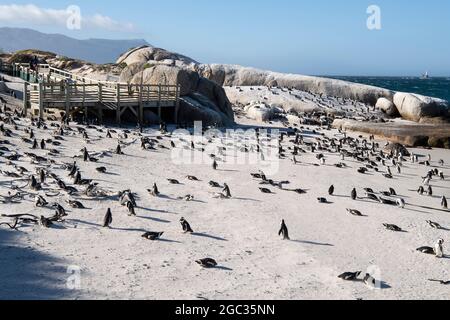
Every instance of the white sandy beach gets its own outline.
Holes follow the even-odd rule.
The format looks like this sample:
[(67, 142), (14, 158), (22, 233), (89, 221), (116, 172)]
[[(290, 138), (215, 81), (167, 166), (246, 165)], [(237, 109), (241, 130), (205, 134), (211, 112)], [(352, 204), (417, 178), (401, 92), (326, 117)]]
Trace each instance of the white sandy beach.
[[(301, 188), (308, 191), (303, 195), (270, 187), (274, 194), (267, 195), (260, 192), (259, 181), (249, 176), (261, 168), (257, 165), (235, 165), (219, 162), (219, 170), (213, 171), (210, 158), (207, 163), (191, 165), (173, 164), (171, 150), (143, 151), (137, 136), (131, 135), (124, 142), (138, 141), (123, 149), (125, 154), (102, 157), (99, 163), (77, 161), (83, 177), (95, 180), (103, 188), (115, 191), (130, 189), (137, 195), (137, 217), (128, 217), (126, 208), (111, 200), (91, 200), (82, 195), (75, 197), (89, 209), (72, 209), (64, 202), (70, 198), (65, 194), (46, 200), (60, 203), (69, 213), (65, 223), (47, 229), (37, 226), (21, 226), (17, 232), (0, 226), (0, 299), (359, 299), (447, 299), (450, 287), (427, 281), (431, 279), (450, 280), (450, 256), (440, 259), (414, 251), (421, 246), (433, 246), (437, 239), (442, 238), (449, 242), (449, 231), (431, 229), (424, 221), (432, 220), (450, 228), (450, 211), (441, 210), (440, 199), (443, 195), (450, 197), (450, 184), (446, 181), (433, 180), (434, 197), (419, 196), (416, 191), (429, 168), (418, 164), (405, 163), (401, 174), (390, 180), (373, 171), (363, 176), (355, 171), (362, 165), (351, 158), (342, 161), (338, 155), (325, 153), (327, 164), (319, 166), (314, 154), (308, 153), (297, 158), (303, 163), (294, 165), (290, 159), (280, 160), (278, 172), (268, 178), (291, 181), (287, 188)], [(87, 129), (91, 142), (87, 144), (79, 134), (65, 137), (61, 147), (54, 147), (63, 153), (55, 159), (57, 163), (70, 163), (85, 145), (91, 153), (116, 149), (117, 133), (111, 139), (94, 129)], [(368, 187), (383, 192), (391, 187), (408, 203), (405, 209), (379, 204), (365, 199), (351, 200), (350, 192), (355, 186), (360, 198), (365, 196), (362, 188)], [(379, 270), (383, 289), (372, 289), (359, 282), (343, 282), (337, 276), (346, 271), (371, 271), (375, 265)], [(49, 216), (53, 214), (52, 208), (34, 208), (33, 199), (27, 197), (19, 204), (1, 204), (1, 214), (26, 213)], [(7, 147), (20, 153), (33, 152), (44, 157), (48, 151), (32, 149), (20, 139), (30, 121), (19, 121), (19, 135), (3, 139), (11, 142)], [(450, 154), (448, 150), (420, 150), (410, 150), (424, 156), (431, 154), (434, 167), (439, 159), (445, 160), (444, 174), (450, 176)], [(207, 185), (210, 180), (229, 184), (233, 198), (225, 200), (215, 199), (212, 194), (221, 191)], [(72, 290), (67, 287), (68, 266), (80, 266), (80, 288)], [(220, 266), (215, 269), (202, 269), (194, 261), (206, 257), (215, 258)], [(286, 219), (292, 241), (282, 241), (277, 234), (281, 219)], [(0, 195), (7, 195), (10, 180), (21, 187), (27, 182), (1, 176)], [(151, 242), (140, 237), (146, 231), (165, 231), (162, 240)], [(197, 234), (183, 234), (178, 220), (184, 216)], [(113, 219), (111, 229), (101, 228), (107, 207), (112, 209)], [(71, 185), (68, 172), (53, 165), (49, 169)], [(34, 172), (36, 167), (25, 157), (13, 163)], [(38, 140), (51, 138), (51, 130), (33, 129)], [(396, 224), (408, 232), (402, 233), (387, 231), (382, 223)], [(163, 197), (151, 197), (146, 191), (156, 182)], [(346, 208), (361, 210), (368, 217), (355, 217), (348, 214)], [(0, 165), (1, 171), (16, 171), (3, 157)], [(189, 202), (176, 199), (187, 194), (195, 195), (195, 201)], [(110, 173), (102, 175), (94, 169), (104, 165)], [(336, 188), (335, 196), (329, 197), (327, 191), (332, 183)], [(319, 204), (316, 197), (327, 197), (331, 204)], [(52, 180), (48, 177), (44, 189), (56, 188)], [(181, 185), (169, 185), (167, 178), (179, 179)], [(236, 119), (242, 125), (257, 125), (250, 120)], [(185, 179), (189, 173), (202, 181), (196, 182)], [(349, 167), (340, 170), (333, 165), (343, 162)], [(325, 131), (327, 135), (339, 137), (337, 131)], [(160, 143), (170, 148), (170, 140), (166, 138)], [(143, 135), (154, 136), (159, 135), (153, 131)], [(2, 222), (11, 220), (1, 217)]]

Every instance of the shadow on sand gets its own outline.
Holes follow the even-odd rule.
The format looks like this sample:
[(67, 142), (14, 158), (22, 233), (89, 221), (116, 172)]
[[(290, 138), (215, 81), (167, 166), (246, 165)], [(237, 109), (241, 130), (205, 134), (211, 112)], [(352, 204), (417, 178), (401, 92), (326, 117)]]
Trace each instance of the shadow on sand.
[(69, 275), (66, 272), (63, 262), (56, 258), (41, 252), (21, 246), (18, 238), (21, 232), (6, 230), (0, 227), (0, 271), (0, 281), (1, 285), (0, 294), (0, 300), (44, 300), (70, 298), (72, 296), (71, 291), (66, 288), (66, 281)]
[(193, 233), (190, 235), (198, 237), (202, 237), (211, 239), (221, 241), (228, 241), (227, 239), (223, 238), (210, 235), (203, 233)]

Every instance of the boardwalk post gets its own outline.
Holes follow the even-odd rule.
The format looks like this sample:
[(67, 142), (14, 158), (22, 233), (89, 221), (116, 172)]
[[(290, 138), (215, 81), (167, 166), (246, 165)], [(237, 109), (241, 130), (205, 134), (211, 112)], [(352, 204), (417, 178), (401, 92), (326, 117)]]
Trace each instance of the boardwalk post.
[(142, 98), (143, 92), (143, 85), (142, 80), (140, 85), (139, 92), (139, 121), (140, 125), (143, 125), (143, 113), (144, 115), (143, 104)]
[(99, 122), (102, 123), (103, 123), (103, 114), (102, 97), (102, 83), (100, 82), (98, 82), (98, 112)]
[(43, 85), (44, 84), (40, 83), (38, 85), (39, 104), (39, 117), (40, 119), (44, 119), (44, 103), (43, 99), (44, 95), (43, 90)]
[(161, 102), (161, 84), (159, 84), (158, 87), (158, 115), (161, 122), (162, 120), (161, 116), (162, 118)]
[(65, 109), (66, 115), (68, 118), (70, 111), (70, 98), (71, 92), (70, 83), (66, 82), (65, 87)]
[(178, 120), (179, 106), (179, 101), (180, 87), (177, 83), (176, 87), (175, 104), (175, 111), (174, 120), (175, 124), (178, 124)]
[(27, 117), (28, 111), (28, 83), (26, 82), (24, 82), (23, 100), (23, 116), (26, 117)]
[(116, 98), (116, 121), (119, 125), (121, 122), (121, 115), (120, 98), (120, 85), (118, 82), (116, 86), (117, 87)]

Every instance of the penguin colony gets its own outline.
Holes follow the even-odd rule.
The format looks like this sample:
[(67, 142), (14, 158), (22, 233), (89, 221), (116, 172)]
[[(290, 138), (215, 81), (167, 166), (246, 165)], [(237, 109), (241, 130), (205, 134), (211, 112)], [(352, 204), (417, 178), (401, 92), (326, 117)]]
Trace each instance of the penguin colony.
[[(99, 199), (111, 201), (112, 205), (104, 213), (93, 212), (104, 229), (114, 231), (116, 215), (127, 215), (132, 219), (143, 213), (138, 200), (144, 196), (157, 199), (164, 196), (164, 188), (151, 180), (147, 191), (128, 189), (113, 191), (99, 181), (85, 177), (82, 168), (85, 163), (99, 163), (95, 171), (106, 176), (115, 169), (106, 165), (102, 160), (108, 157), (127, 157), (127, 148), (139, 146), (143, 152), (168, 152), (172, 149), (181, 148), (195, 152), (205, 152), (205, 143), (193, 143), (186, 138), (174, 138), (164, 125), (156, 135), (145, 134), (143, 129), (109, 129), (99, 125), (71, 122), (66, 117), (61, 122), (38, 119), (23, 119), (20, 113), (2, 100), (0, 119), (0, 138), (1, 176), (8, 180), (2, 186), (2, 190), (8, 189), (6, 194), (0, 195), (0, 202), (4, 204), (19, 204), (23, 202), (33, 202), (36, 208), (45, 208), (50, 212), (46, 215), (1, 213), (0, 227), (17, 230), (33, 225), (49, 228), (70, 223), (68, 206), (74, 211), (87, 209), (82, 199)], [(447, 197), (441, 193), (446, 189), (434, 188), (434, 181), (446, 181), (446, 162), (442, 159), (434, 160), (428, 155), (409, 154), (402, 146), (395, 146), (387, 151), (375, 141), (373, 136), (367, 139), (363, 137), (351, 138), (344, 132), (329, 136), (331, 119), (327, 115), (314, 113), (305, 115), (308, 119), (319, 119), (322, 125), (315, 129), (300, 127), (286, 127), (277, 141), (278, 156), (283, 165), (287, 163), (300, 168), (329, 166), (352, 171), (356, 175), (367, 175), (367, 185), (359, 185), (345, 191), (337, 181), (322, 193), (316, 195), (319, 204), (324, 206), (324, 210), (333, 210), (333, 204), (343, 197), (351, 199), (355, 205), (340, 214), (347, 214), (355, 218), (370, 219), (357, 205), (362, 201), (376, 205), (396, 207), (400, 210), (410, 207), (411, 198), (396, 194), (395, 179), (405, 178), (402, 174), (407, 166), (418, 166), (423, 169), (424, 175), (420, 181), (410, 182), (418, 185), (414, 197), (437, 197), (435, 210), (448, 211)], [(232, 188), (226, 182), (209, 180), (207, 170), (201, 178), (188, 174), (183, 177), (166, 177), (166, 183), (178, 186), (187, 193), (179, 195), (174, 201), (192, 202), (197, 200), (187, 183), (196, 183), (212, 190), (211, 199), (233, 200)], [(291, 192), (293, 197), (308, 194), (308, 188), (289, 188), (291, 181), (274, 181), (262, 171), (256, 171), (248, 177), (268, 201), (281, 192)], [(439, 238), (432, 244), (424, 244), (416, 249), (417, 254), (432, 255), (438, 258), (445, 258), (445, 239)], [(382, 280), (361, 271), (347, 271), (337, 277), (346, 281), (359, 281), (371, 286)], [(227, 150), (236, 147), (222, 142), (215, 154), (211, 154), (210, 171), (221, 171)], [(264, 159), (263, 138), (257, 128), (255, 137), (256, 145), (242, 139), (240, 151), (246, 153), (256, 153)], [(161, 230), (146, 230), (141, 233), (142, 240), (157, 241), (164, 238), (166, 233)], [(288, 227), (290, 223), (282, 218), (283, 208), (279, 209), (281, 224), (278, 233), (281, 240), (291, 241)], [(382, 175), (386, 180), (386, 190), (373, 190), (370, 186), (370, 175)], [(212, 257), (199, 256), (194, 262), (203, 268), (210, 269), (221, 265)], [(91, 147), (104, 139), (117, 140), (116, 148), (93, 152)], [(194, 234), (195, 227), (183, 217), (179, 219), (180, 229), (186, 236)], [(408, 226), (398, 226), (387, 221), (381, 226), (388, 232), (408, 232)], [(75, 137), (85, 142), (86, 146), (79, 150), (72, 150), (65, 137)], [(427, 220), (422, 223), (436, 231), (436, 237), (442, 237), (441, 231), (448, 230), (435, 221)], [(61, 153), (68, 149), (73, 151), (73, 161), (62, 161)], [(305, 154), (315, 154), (316, 163), (304, 163), (302, 159)], [(337, 155), (342, 162), (332, 164), (328, 159)], [(439, 284), (449, 284), (446, 280), (428, 279)], [(56, 174), (55, 169), (65, 169), (66, 176)], [(29, 147), (19, 148), (16, 140), (20, 140)], [(65, 203), (51, 200), (62, 196), (66, 198)], [(276, 238), (275, 221), (267, 222), (275, 224), (272, 237)]]

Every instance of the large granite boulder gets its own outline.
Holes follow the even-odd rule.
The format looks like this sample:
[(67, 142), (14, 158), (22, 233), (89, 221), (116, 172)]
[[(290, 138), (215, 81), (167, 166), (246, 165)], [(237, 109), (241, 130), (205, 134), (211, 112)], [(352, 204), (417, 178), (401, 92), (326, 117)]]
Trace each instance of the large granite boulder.
[(152, 47), (148, 46), (143, 46), (131, 50), (125, 53), (117, 60), (116, 64), (123, 64), (130, 65), (136, 63), (140, 63), (163, 62), (164, 64), (168, 64), (168, 60), (172, 60), (175, 64), (177, 61), (180, 65), (184, 64), (186, 65), (198, 63), (192, 59), (180, 54), (175, 53), (159, 48)]
[(175, 54), (159, 49), (145, 47), (134, 51), (118, 60), (122, 63), (128, 64), (123, 70), (120, 77), (120, 81), (129, 83), (140, 84), (140, 83), (157, 85), (158, 84), (180, 84), (180, 95), (182, 98), (178, 118), (180, 122), (189, 122), (201, 120), (207, 124), (229, 125), (234, 123), (234, 116), (232, 107), (222, 86), (199, 75), (191, 65), (193, 61), (182, 56), (174, 56)]
[(396, 107), (392, 101), (388, 99), (383, 97), (384, 98), (379, 98), (376, 104), (376, 108), (380, 109), (381, 110), (386, 114), (391, 117), (395, 117), (399, 115), (399, 113)]
[(215, 103), (204, 96), (198, 93), (194, 93), (190, 95), (182, 97), (180, 103), (180, 107), (178, 116), (179, 122), (184, 122), (191, 123), (195, 121), (202, 121), (204, 125), (217, 125), (228, 126), (234, 123), (234, 118), (229, 117), (219, 109)]
[(397, 92), (394, 96), (394, 103), (401, 116), (405, 119), (417, 122), (437, 121), (432, 118), (441, 118), (444, 120), (450, 116), (449, 112), (450, 108), (448, 102), (444, 100), (424, 96), (416, 94)]
[(165, 65), (157, 65), (146, 68), (144, 66), (144, 70), (139, 72), (132, 77), (131, 83), (139, 84), (142, 80), (144, 84), (159, 85), (157, 84), (169, 85), (180, 84), (180, 96), (188, 95), (193, 92), (194, 92), (197, 87), (199, 79), (199, 75), (195, 72), (173, 66), (173, 67)]
[(197, 69), (202, 76), (214, 81), (220, 85), (225, 86), (275, 86), (293, 88), (304, 91), (350, 99), (360, 101), (368, 104), (375, 105), (377, 101), (381, 96), (392, 100), (394, 93), (390, 90), (380, 88), (366, 85), (358, 84), (340, 80), (292, 74), (285, 74), (234, 65), (211, 64), (207, 65), (198, 66)]

